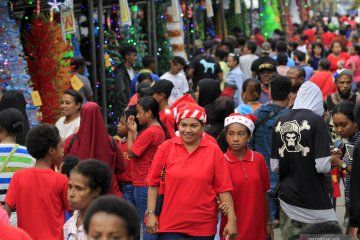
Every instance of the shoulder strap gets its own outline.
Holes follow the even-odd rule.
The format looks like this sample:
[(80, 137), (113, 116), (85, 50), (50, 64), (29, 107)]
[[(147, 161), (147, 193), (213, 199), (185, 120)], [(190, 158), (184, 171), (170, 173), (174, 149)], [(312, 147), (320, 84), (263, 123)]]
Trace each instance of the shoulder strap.
[(13, 148), (9, 154), (4, 161), (4, 162), (0, 169), (0, 173), (4, 170), (8, 163), (11, 158), (19, 146), (19, 144), (15, 144)]
[(275, 115), (283, 109), (285, 108), (282, 107), (277, 105), (276, 108), (271, 111), (266, 117), (262, 119), (258, 122), (255, 123), (255, 128), (253, 132), (253, 135), (257, 129), (263, 125)]
[(77, 136), (75, 135), (77, 134), (73, 134), (73, 135), (70, 142), (68, 149), (68, 154), (70, 151), (72, 146), (75, 141)]

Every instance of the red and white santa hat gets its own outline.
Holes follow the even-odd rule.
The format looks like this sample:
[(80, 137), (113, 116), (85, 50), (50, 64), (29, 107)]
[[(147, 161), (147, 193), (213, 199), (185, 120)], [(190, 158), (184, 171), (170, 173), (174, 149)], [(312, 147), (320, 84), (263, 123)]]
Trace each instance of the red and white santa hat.
[(254, 121), (255, 122), (257, 117), (251, 114), (245, 114), (245, 115), (238, 113), (233, 113), (226, 117), (224, 123), (224, 127), (226, 127), (230, 125), (230, 124), (237, 123), (241, 124), (245, 126), (250, 130), (251, 134), (252, 134), (255, 127)]
[(206, 124), (206, 119), (207, 117), (204, 108), (194, 104), (186, 104), (182, 106), (179, 106), (179, 109), (176, 116), (176, 123), (178, 124), (182, 119), (189, 118), (193, 118), (197, 119), (204, 124)]

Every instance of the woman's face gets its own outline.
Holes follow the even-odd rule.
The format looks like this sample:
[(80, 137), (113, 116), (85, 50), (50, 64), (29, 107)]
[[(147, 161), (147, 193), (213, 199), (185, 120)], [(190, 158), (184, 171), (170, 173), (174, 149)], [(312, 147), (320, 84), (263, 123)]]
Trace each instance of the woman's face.
[(73, 96), (72, 96), (68, 94), (64, 94), (61, 99), (60, 102), (60, 106), (61, 112), (63, 116), (70, 117), (74, 115), (79, 113), (80, 105), (80, 103), (76, 103)]
[(73, 210), (85, 210), (90, 204), (92, 200), (96, 198), (99, 194), (100, 190), (96, 191), (92, 191), (89, 185), (89, 178), (75, 171), (71, 172), (68, 184), (68, 188), (67, 197), (70, 207)]
[(337, 42), (336, 41), (333, 45), (332, 52), (334, 54), (340, 54), (342, 49), (340, 44)]
[(356, 55), (357, 54), (353, 46), (351, 46), (348, 51), (348, 54), (352, 56)]
[(136, 117), (138, 120), (139, 124), (143, 126), (144, 125), (148, 124), (149, 120), (149, 118), (151, 114), (149, 114), (149, 111), (144, 111), (143, 107), (138, 104), (136, 106), (137, 113)]
[(322, 54), (322, 48), (319, 46), (315, 46), (314, 49), (314, 54), (318, 56)]
[(335, 113), (333, 116), (333, 121), (336, 133), (340, 135), (343, 138), (348, 138), (353, 136), (358, 130), (357, 124), (349, 119), (345, 114), (339, 113)]
[(185, 118), (179, 122), (178, 127), (179, 132), (182, 139), (185, 144), (188, 145), (196, 144), (196, 142), (200, 140), (204, 131), (204, 125), (200, 123), (200, 121), (194, 118)]
[(246, 148), (246, 146), (250, 137), (248, 133), (248, 129), (244, 125), (237, 123), (233, 123), (228, 126), (226, 137), (227, 143), (228, 143), (231, 150), (236, 151), (240, 151)]
[(113, 214), (102, 212), (98, 212), (92, 216), (89, 223), (88, 236), (88, 240), (131, 240), (135, 239), (131, 236), (128, 236), (128, 232), (126, 226), (126, 224), (123, 219)]

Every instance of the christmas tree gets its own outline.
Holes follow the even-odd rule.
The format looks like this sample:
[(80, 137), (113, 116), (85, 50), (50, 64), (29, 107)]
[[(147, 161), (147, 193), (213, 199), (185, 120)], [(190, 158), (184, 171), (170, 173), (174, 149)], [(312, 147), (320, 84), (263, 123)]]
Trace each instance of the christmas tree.
[(65, 44), (62, 39), (61, 28), (55, 21), (51, 21), (43, 15), (41, 15), (32, 20), (31, 28), (25, 37), (26, 51), (28, 55), (28, 67), (31, 78), (32, 85), (35, 90), (39, 91), (42, 102), (41, 111), (43, 118), (43, 122), (54, 124), (59, 117), (59, 101), (65, 90), (70, 88), (71, 69), (70, 64), (70, 59), (64, 57), (69, 54), (71, 48), (68, 40)]
[(168, 6), (168, 5), (167, 1), (159, 0), (155, 2), (156, 8), (156, 26), (157, 44), (157, 48), (158, 70), (158, 75), (160, 76), (162, 75), (169, 70), (170, 66), (170, 61), (173, 57), (173, 54), (171, 45), (167, 31), (166, 22), (166, 10)]
[(27, 63), (24, 59), (23, 49), (20, 40), (20, 34), (19, 29), (12, 15), (12, 11), (9, 7), (8, 0), (0, 0), (0, 75), (0, 88), (3, 90), (17, 90), (23, 93), (27, 102), (27, 112), (31, 126), (37, 124), (36, 115), (36, 107), (32, 106), (31, 95), (31, 89), (29, 84), (30, 78), (27, 72)]

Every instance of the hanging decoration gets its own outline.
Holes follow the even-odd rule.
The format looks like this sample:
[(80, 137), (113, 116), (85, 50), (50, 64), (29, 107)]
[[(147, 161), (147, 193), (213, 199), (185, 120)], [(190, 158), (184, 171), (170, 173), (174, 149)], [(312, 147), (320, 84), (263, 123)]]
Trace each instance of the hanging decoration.
[(70, 59), (65, 59), (65, 55), (71, 50), (69, 42), (64, 43), (62, 40), (61, 29), (55, 21), (51, 21), (41, 14), (39, 17), (33, 19), (30, 31), (25, 35), (26, 50), (28, 54), (28, 69), (33, 89), (39, 92), (43, 104), (41, 107), (43, 122), (54, 124), (59, 116), (59, 101), (65, 90), (70, 88), (71, 69), (70, 64)]
[(212, 0), (206, 0), (206, 9), (207, 17), (210, 18), (214, 16), (214, 13), (212, 4)]
[(130, 26), (132, 25), (130, 11), (129, 7), (128, 2), (127, 0), (119, 0), (120, 9), (121, 25), (124, 26)]
[(52, 2), (48, 2), (48, 3), (51, 7), (50, 8), (50, 21), (54, 21), (53, 20), (54, 11), (58, 12), (60, 11), (61, 1), (60, 3), (58, 2), (56, 1), (58, 0), (53, 0)]
[(21, 42), (19, 29), (14, 19), (11, 18), (12, 13), (11, 9), (8, 9), (8, 0), (0, 0), (0, 71), (0, 89), (5, 90), (16, 90), (22, 92), (26, 100), (26, 109), (29, 119), (30, 124), (33, 126), (37, 124), (36, 113), (37, 110), (33, 103), (31, 96), (30, 77), (27, 72), (27, 63), (24, 59), (24, 54)]
[(181, 12), (180, 3), (176, 0), (172, 0), (171, 2), (171, 6), (169, 7), (167, 11), (166, 26), (170, 37), (170, 41), (174, 55), (176, 56), (180, 56), (186, 59), (187, 59), (186, 52), (185, 54), (184, 34), (183, 27), (184, 25), (181, 16)]
[(240, 0), (235, 0), (235, 14), (241, 14), (241, 4)]

